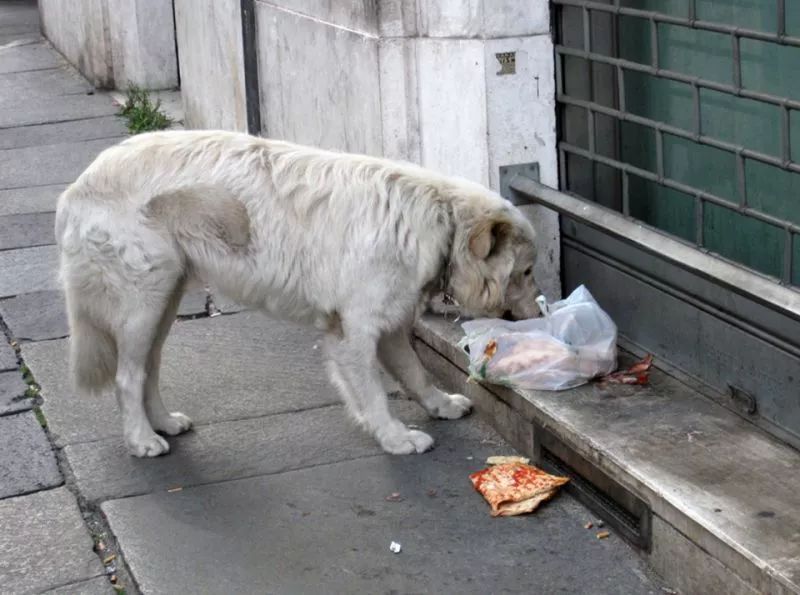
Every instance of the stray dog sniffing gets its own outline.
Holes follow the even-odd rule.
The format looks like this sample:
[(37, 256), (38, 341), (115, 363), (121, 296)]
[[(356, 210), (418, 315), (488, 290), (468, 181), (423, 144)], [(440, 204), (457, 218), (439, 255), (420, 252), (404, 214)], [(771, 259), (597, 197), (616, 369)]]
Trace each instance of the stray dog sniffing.
[(326, 332), (325, 353), (328, 374), (350, 413), (390, 454), (425, 452), (434, 442), (429, 435), (409, 428), (390, 414), (379, 374), (380, 361), (433, 417), (456, 419), (471, 411), (471, 402), (465, 396), (446, 393), (433, 386), (410, 343), (411, 328), (429, 296), (441, 290), (455, 299), (464, 314), (524, 318), (538, 315), (532, 268), (535, 256), (533, 227), (513, 205), (483, 187), (463, 180), (444, 177), (415, 166), (371, 157), (331, 152), (235, 133), (212, 131), (173, 131), (138, 135), (104, 151), (59, 198), (55, 226), (71, 334), (71, 367), (78, 392), (98, 393), (114, 387), (121, 411), (125, 442), (132, 455), (154, 457), (170, 451), (167, 441), (156, 432), (174, 436), (192, 427), (188, 416), (165, 409), (158, 386), (161, 351), (188, 281), (200, 279), (235, 301), (280, 317), (310, 323)]

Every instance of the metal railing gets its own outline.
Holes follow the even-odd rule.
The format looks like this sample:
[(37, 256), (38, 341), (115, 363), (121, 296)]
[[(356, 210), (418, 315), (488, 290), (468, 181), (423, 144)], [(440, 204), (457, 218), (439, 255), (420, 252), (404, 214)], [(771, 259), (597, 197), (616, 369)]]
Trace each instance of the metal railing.
[[(793, 261), (800, 225), (749, 205), (745, 161), (750, 160), (763, 163), (794, 174), (800, 174), (800, 164), (792, 159), (790, 110), (800, 110), (800, 100), (746, 88), (742, 84), (741, 39), (747, 39), (800, 48), (800, 38), (786, 34), (785, 0), (775, 0), (774, 32), (760, 31), (696, 19), (696, 0), (689, 0), (687, 15), (679, 16), (622, 6), (618, 0), (608, 4), (589, 0), (551, 0), (556, 11), (567, 7), (581, 11), (582, 47), (569, 47), (560, 40), (555, 47), (556, 55), (557, 103), (586, 111), (587, 147), (580, 147), (561, 138), (558, 146), (560, 163), (561, 188), (568, 189), (567, 155), (574, 155), (611, 168), (621, 175), (621, 212), (630, 217), (630, 176), (634, 175), (694, 198), (694, 242), (698, 248), (707, 248), (704, 236), (706, 204), (711, 204), (761, 222), (783, 231), (783, 250), (780, 283), (790, 285), (795, 265)], [(772, 155), (712, 136), (703, 132), (701, 113), (701, 93), (704, 89), (771, 105), (780, 111), (780, 156)], [(730, 36), (733, 85), (663, 68), (659, 45), (659, 28), (661, 24), (672, 25)], [(730, 153), (735, 159), (736, 197), (723, 197), (665, 175), (664, 138), (665, 134)], [(693, 106), (692, 129), (685, 128), (632, 113), (626, 109), (625, 82), (630, 71), (690, 86)], [(620, 122), (629, 122), (652, 130), (655, 137), (656, 171), (650, 171), (597, 151), (596, 114), (613, 118)], [(601, 13), (613, 19), (616, 29), (619, 17), (628, 17), (649, 23), (650, 63), (646, 64), (597, 51), (593, 46), (592, 13)], [(594, 64), (601, 64), (614, 73), (615, 99), (613, 107), (600, 102), (590, 95), (589, 99), (576, 98), (565, 91), (564, 61), (566, 57), (582, 59), (588, 64), (588, 77), (592, 80)]]

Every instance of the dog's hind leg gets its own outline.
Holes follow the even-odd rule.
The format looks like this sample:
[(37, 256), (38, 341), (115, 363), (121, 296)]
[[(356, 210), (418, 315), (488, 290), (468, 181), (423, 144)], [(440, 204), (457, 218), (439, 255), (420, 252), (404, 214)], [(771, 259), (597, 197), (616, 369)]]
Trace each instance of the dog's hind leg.
[(410, 343), (410, 331), (404, 327), (385, 334), (380, 338), (378, 351), (380, 360), (386, 368), (423, 407), (431, 417), (446, 419), (457, 419), (471, 412), (472, 404), (469, 399), (459, 394), (449, 394), (441, 390), (432, 384), (429, 375), (423, 366)]
[(329, 335), (326, 345), (327, 356), (333, 363), (328, 365), (331, 380), (341, 393), (345, 403), (353, 415), (369, 432), (373, 434), (383, 449), (390, 454), (407, 454), (424, 452), (432, 447), (433, 439), (423, 432), (410, 429), (390, 414), (388, 406), (388, 400), (378, 371), (377, 346), (377, 337), (359, 330), (358, 326), (349, 329), (345, 323), (343, 338)]
[(156, 334), (148, 356), (146, 372), (145, 391), (144, 397), (146, 414), (154, 430), (172, 436), (188, 431), (192, 426), (192, 420), (181, 412), (169, 412), (164, 405), (160, 395), (159, 382), (162, 348), (174, 321), (184, 292), (185, 283), (182, 279), (176, 286), (170, 297), (159, 322)]

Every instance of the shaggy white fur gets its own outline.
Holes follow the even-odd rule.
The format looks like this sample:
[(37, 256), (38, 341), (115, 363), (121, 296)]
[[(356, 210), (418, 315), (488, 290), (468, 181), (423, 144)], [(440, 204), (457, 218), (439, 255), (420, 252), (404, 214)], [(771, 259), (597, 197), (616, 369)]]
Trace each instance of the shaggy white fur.
[(93, 393), (115, 388), (123, 420), (125, 443), (135, 456), (156, 456), (169, 451), (169, 443), (155, 432), (174, 435), (190, 429), (191, 421), (182, 413), (170, 413), (162, 403), (157, 382), (162, 349), (187, 282), (198, 278), (235, 300), (277, 316), (310, 323), (326, 331), (327, 371), (352, 415), (391, 453), (423, 452), (434, 444), (430, 435), (410, 429), (391, 416), (378, 371), (380, 361), (434, 417), (459, 418), (471, 410), (469, 399), (436, 389), (410, 346), (409, 331), (427, 296), (443, 287), (469, 315), (499, 315), (508, 310), (517, 318), (537, 315), (536, 288), (531, 273), (534, 257), (533, 228), (517, 209), (494, 193), (469, 181), (448, 178), (412, 165), (357, 155), (334, 153), (236, 133), (213, 131), (173, 131), (138, 135), (104, 151), (58, 199), (56, 232), (71, 332), (71, 366), (78, 391)]

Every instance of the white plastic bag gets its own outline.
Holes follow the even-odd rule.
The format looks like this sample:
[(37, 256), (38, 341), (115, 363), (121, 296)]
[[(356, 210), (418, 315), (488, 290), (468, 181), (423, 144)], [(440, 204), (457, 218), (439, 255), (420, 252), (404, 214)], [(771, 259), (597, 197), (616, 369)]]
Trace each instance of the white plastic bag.
[(544, 315), (540, 318), (513, 322), (497, 319), (479, 319), (461, 323), (466, 335), (459, 345), (468, 350), (470, 360), (470, 373), (474, 378), (517, 388), (539, 390), (563, 390), (581, 385), (595, 377), (611, 373), (617, 366), (617, 328), (608, 315), (602, 310), (586, 288), (580, 285), (568, 298), (548, 305), (542, 296), (538, 301)]

